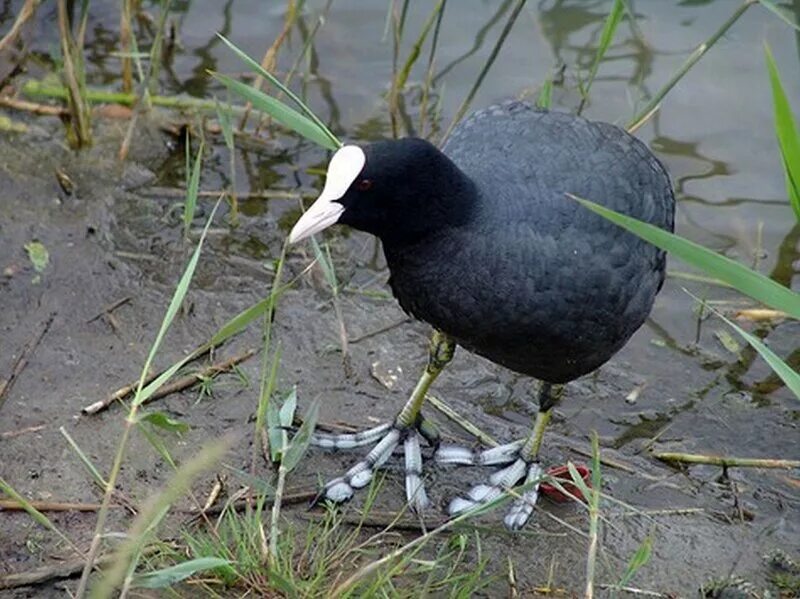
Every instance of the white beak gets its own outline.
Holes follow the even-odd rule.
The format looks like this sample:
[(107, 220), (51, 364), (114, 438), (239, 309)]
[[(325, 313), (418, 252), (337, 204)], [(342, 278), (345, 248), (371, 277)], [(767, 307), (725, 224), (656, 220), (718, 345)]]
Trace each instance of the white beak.
[(344, 205), (336, 201), (342, 198), (361, 172), (366, 162), (364, 151), (360, 147), (353, 145), (346, 145), (336, 151), (331, 160), (327, 171), (325, 185), (319, 197), (295, 224), (289, 235), (289, 243), (295, 243), (323, 230), (329, 226), (336, 223), (345, 209)]

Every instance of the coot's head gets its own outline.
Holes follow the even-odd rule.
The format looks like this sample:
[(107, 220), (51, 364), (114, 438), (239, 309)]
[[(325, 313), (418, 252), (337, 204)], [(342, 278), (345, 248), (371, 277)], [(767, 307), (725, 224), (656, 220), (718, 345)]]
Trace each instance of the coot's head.
[(362, 146), (352, 145), (342, 146), (333, 156), (328, 167), (326, 181), (321, 195), (294, 225), (289, 238), (291, 243), (299, 241), (336, 223), (343, 224), (374, 234), (390, 245), (413, 243), (421, 237), (444, 227), (461, 225), (469, 218), (472, 201), (473, 185), (444, 154), (427, 141), (415, 138), (406, 138), (399, 140), (378, 142)]

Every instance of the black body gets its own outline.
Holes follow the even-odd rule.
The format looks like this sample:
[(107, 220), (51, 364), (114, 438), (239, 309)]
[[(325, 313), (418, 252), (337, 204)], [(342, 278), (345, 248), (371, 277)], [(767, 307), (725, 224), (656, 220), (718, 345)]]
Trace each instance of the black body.
[(380, 236), (391, 274), (390, 286), (404, 310), (453, 337), (459, 345), (508, 368), (551, 383), (564, 383), (594, 370), (614, 355), (643, 323), (664, 280), (665, 253), (584, 208), (564, 194), (571, 193), (672, 232), (675, 200), (665, 168), (643, 143), (617, 127), (561, 113), (541, 111), (521, 102), (507, 102), (475, 113), (455, 129), (441, 152), (420, 139), (366, 145), (367, 162), (359, 180), (370, 179), (369, 191), (357, 191), (357, 182), (340, 201), (347, 207), (339, 221)]

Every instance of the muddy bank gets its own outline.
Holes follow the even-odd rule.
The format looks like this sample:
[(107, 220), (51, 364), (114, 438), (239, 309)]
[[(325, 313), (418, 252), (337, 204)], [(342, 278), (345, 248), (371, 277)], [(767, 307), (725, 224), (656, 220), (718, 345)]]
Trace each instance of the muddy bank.
[[(102, 472), (109, 468), (124, 420), (118, 405), (96, 416), (80, 415), (80, 409), (137, 378), (191, 246), (183, 243), (178, 200), (152, 192), (163, 183), (163, 169), (183, 150), (154, 126), (144, 126), (131, 159), (120, 165), (114, 158), (123, 127), (106, 124), (94, 150), (76, 156), (63, 147), (57, 122), (33, 122), (34, 133), (5, 137), (0, 144), (0, 263), (5, 273), (0, 282), (0, 373), (6, 378), (19, 354), (53, 314), (52, 322), (0, 407), (1, 476), (19, 492), (33, 500), (98, 503), (100, 495), (58, 429), (63, 426)], [(770, 379), (766, 366), (757, 363), (744, 376), (731, 374), (741, 364), (714, 342), (713, 330), (704, 335), (700, 357), (665, 338), (659, 324), (682, 293), (680, 282), (669, 280), (650, 321), (609, 365), (570, 386), (546, 438), (544, 457), (549, 464), (586, 460), (589, 431), (597, 430), (602, 444), (605, 503), (599, 581), (614, 582), (646, 535), (653, 539), (653, 558), (636, 577), (637, 587), (689, 596), (708, 580), (736, 573), (765, 588), (769, 572), (761, 556), (777, 548), (798, 552), (800, 504), (795, 479), (785, 471), (732, 469), (724, 479), (719, 468), (698, 466), (683, 470), (668, 467), (651, 458), (650, 449), (798, 459), (796, 404), (785, 390), (754, 394), (745, 385)], [(425, 359), (428, 328), (412, 321), (369, 336), (406, 318), (388, 295), (385, 270), (371, 265), (373, 242), (360, 234), (335, 237), (331, 245), (341, 280), (348, 282), (341, 304), (350, 339), (366, 338), (350, 344), (351, 376), (344, 371), (331, 295), (320, 272), (312, 269), (280, 302), (274, 325), (283, 352), (278, 385), (282, 392), (297, 384), (301, 407), (320, 397), (321, 419), (363, 427), (394, 417)], [(239, 227), (229, 228), (222, 217), (211, 233), (184, 310), (176, 320), (155, 363), (163, 368), (204, 342), (222, 323), (267, 294), (291, 206), (277, 202), (242, 215)], [(499, 513), (482, 518), (482, 543), (492, 573), (503, 573), (507, 555), (516, 565), (521, 589), (544, 585), (552, 571), (554, 586), (578, 592), (583, 586), (586, 516), (577, 506), (544, 503), (534, 525), (513, 539), (501, 529)], [(213, 383), (211, 395), (201, 396), (196, 387), (160, 400), (155, 407), (191, 426), (182, 438), (164, 437), (177, 460), (191, 455), (207, 440), (233, 430), (239, 435), (226, 464), (247, 471), (259, 377), (258, 357), (241, 364), (243, 376), (222, 375)], [(461, 351), (437, 384), (435, 393), (497, 440), (522, 436), (535, 409), (531, 382)], [(68, 548), (22, 513), (1, 512), (0, 574), (25, 571), (68, 555)], [(126, 458), (118, 489), (138, 505), (172, 474), (146, 441), (136, 435)], [(357, 454), (311, 452), (290, 479), (290, 486), (308, 488), (350, 466)], [(485, 471), (431, 467), (426, 474), (437, 518), (449, 497), (485, 476)], [(50, 513), (54, 523), (81, 547), (89, 546), (95, 513)], [(376, 506), (383, 511), (402, 507), (402, 476), (394, 462)], [(220, 350), (215, 359), (260, 346), (259, 328), (253, 327)], [(794, 323), (783, 325), (769, 338), (777, 352), (788, 351), (800, 331)], [(37, 274), (23, 247), (35, 239), (49, 250), (49, 263)], [(287, 264), (290, 277), (301, 273), (311, 259), (306, 248), (294, 248)], [(290, 176), (287, 170), (279, 180), (285, 188), (312, 189), (316, 178)], [(471, 439), (429, 406), (426, 412), (453, 438)], [(125, 510), (113, 509), (109, 530), (123, 531), (130, 520)], [(75, 193), (67, 194), (55, 178), (58, 170), (75, 182)], [(19, 594), (59, 594), (61, 582)], [(109, 306), (126, 299), (109, 317), (94, 318)], [(203, 497), (212, 483), (209, 475), (195, 489)], [(164, 530), (167, 537), (183, 518), (176, 514)], [(201, 226), (211, 204), (203, 205), (194, 226)], [(502, 575), (491, 589), (506, 593)], [(213, 169), (202, 186), (214, 188)], [(305, 507), (286, 509), (290, 520)], [(259, 461), (260, 475), (268, 477), (268, 466)], [(718, 361), (700, 359), (714, 352)]]

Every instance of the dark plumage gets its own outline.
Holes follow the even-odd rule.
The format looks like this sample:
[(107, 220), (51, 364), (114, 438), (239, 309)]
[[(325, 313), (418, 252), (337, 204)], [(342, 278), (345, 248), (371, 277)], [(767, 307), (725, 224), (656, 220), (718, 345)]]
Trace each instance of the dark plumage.
[(570, 193), (671, 231), (673, 227), (674, 199), (666, 170), (643, 143), (615, 126), (560, 113), (536, 110), (521, 102), (509, 102), (477, 112), (456, 128), (441, 152), (423, 140), (409, 139), (366, 146), (366, 167), (360, 176), (374, 182), (370, 191), (352, 190), (340, 201), (347, 207), (339, 221), (380, 236), (391, 273), (390, 286), (404, 310), (453, 337), (459, 345), (513, 370), (553, 383), (567, 382), (599, 367), (617, 352), (644, 321), (664, 280), (665, 253), (580, 206), (564, 194)]

